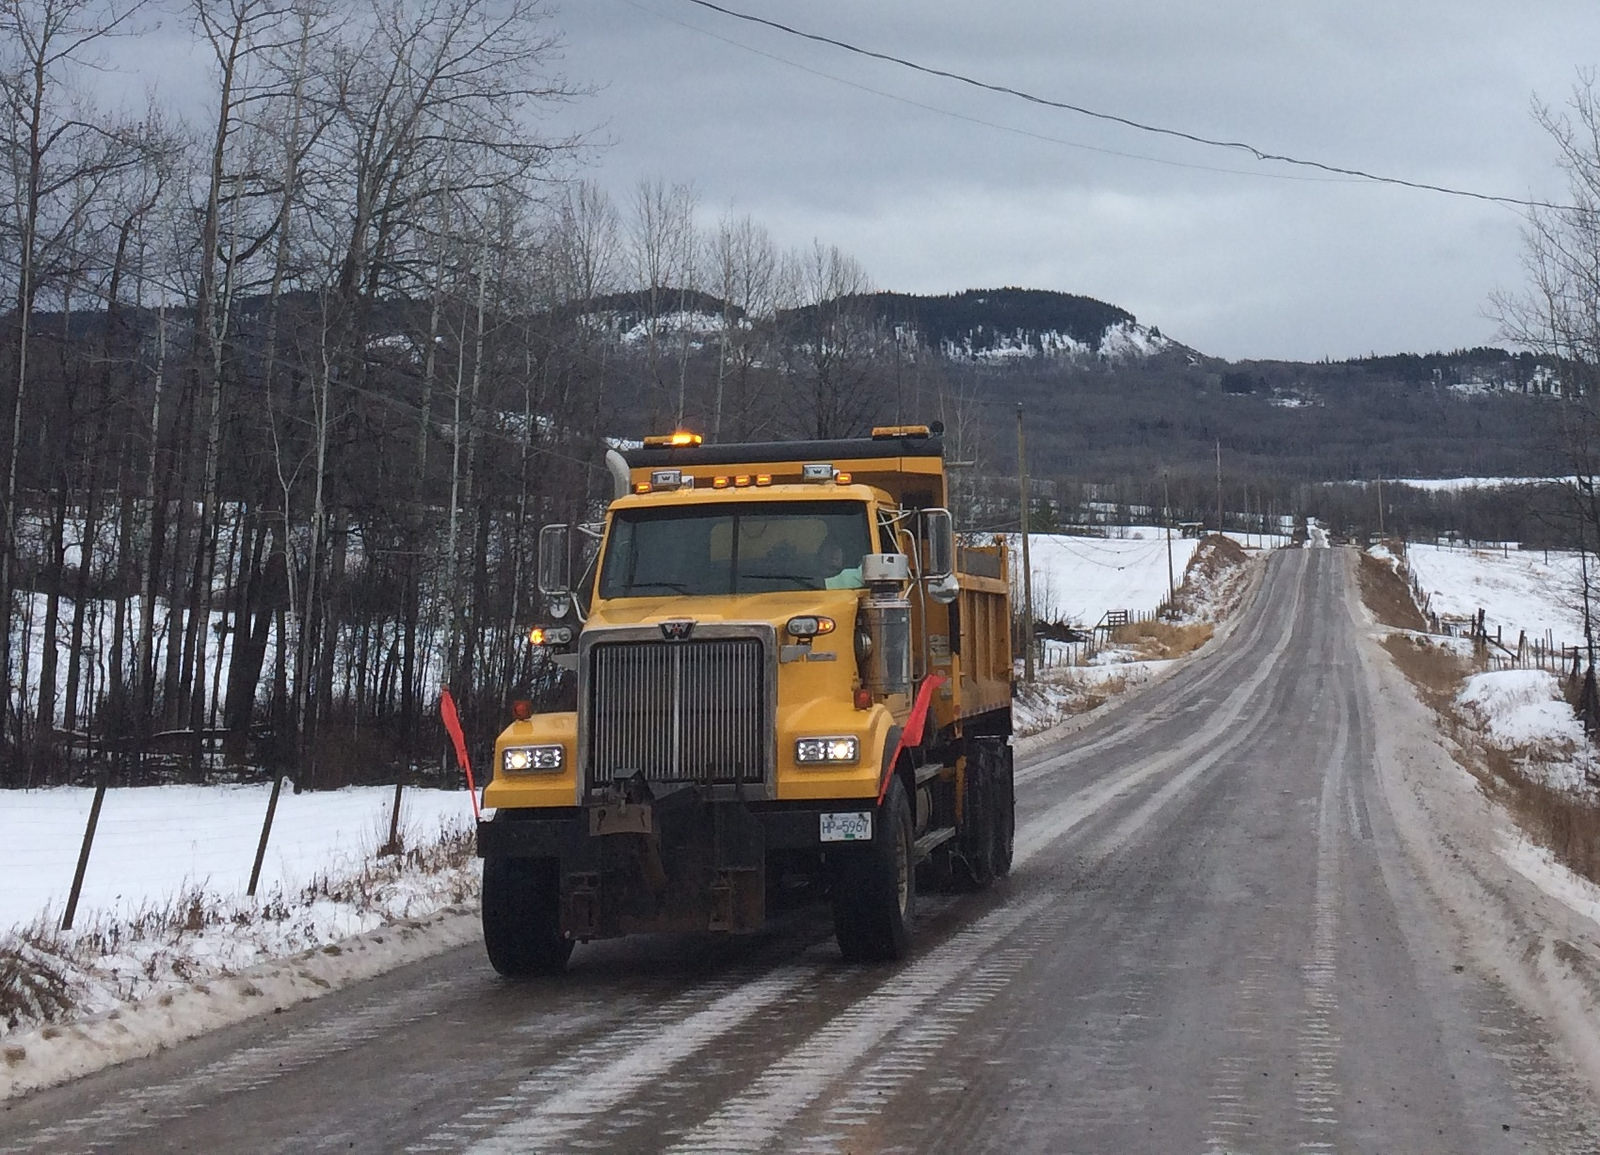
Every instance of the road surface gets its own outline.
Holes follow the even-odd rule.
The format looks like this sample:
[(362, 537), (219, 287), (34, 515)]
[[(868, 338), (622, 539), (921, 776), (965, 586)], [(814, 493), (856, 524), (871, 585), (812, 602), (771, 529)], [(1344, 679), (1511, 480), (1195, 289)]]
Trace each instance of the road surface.
[[(1307, 1152), (1571, 1152), (1600, 1150), (1600, 1114), (1583, 1067), (1474, 938), (1502, 924), (1459, 908), (1488, 894), (1482, 873), (1457, 893), (1429, 876), (1413, 808), (1385, 773), (1384, 735), (1402, 722), (1397, 685), (1366, 635), (1348, 550), (1302, 550), (1274, 554), (1254, 600), (1225, 641), (1095, 724), (1019, 763), (1017, 855), (1012, 878), (981, 896), (924, 896), (914, 957), (879, 969), (842, 965), (822, 914), (803, 914), (760, 938), (659, 937), (581, 947), (566, 978), (515, 985), (495, 978), (478, 949), (461, 950), (73, 1084), (3, 1105), (0, 1150), (260, 1151)], [(1470, 845), (1443, 839), (1444, 859)]]

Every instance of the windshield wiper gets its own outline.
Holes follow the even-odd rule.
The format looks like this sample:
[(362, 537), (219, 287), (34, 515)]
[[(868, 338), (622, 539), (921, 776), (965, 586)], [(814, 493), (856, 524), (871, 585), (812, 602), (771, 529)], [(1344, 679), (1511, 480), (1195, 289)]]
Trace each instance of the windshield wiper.
[(660, 588), (679, 594), (688, 595), (692, 592), (686, 584), (673, 582), (658, 581), (632, 583), (627, 587), (628, 593), (637, 596), (642, 589), (649, 588)]

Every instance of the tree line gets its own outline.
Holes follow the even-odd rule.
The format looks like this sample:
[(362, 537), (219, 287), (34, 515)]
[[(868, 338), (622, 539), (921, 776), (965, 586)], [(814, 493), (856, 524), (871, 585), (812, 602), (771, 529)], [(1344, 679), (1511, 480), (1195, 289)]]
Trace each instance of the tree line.
[[(162, 14), (138, 0), (23, 0), (0, 7), (0, 291), (0, 613), (0, 785), (52, 782), (99, 767), (128, 777), (282, 768), (314, 787), (438, 764), (443, 745), (433, 709), (446, 684), (480, 745), (504, 720), (508, 698), (538, 694), (549, 680), (524, 635), (535, 615), (531, 555), (540, 523), (589, 520), (607, 491), (602, 439), (690, 424), (717, 438), (861, 433), (892, 401), (906, 359), (893, 329), (850, 301), (873, 287), (853, 257), (821, 242), (786, 251), (750, 216), (707, 217), (693, 188), (645, 178), (621, 204), (581, 178), (585, 141), (543, 132), (549, 109), (583, 94), (556, 72), (558, 33), (539, 0), (191, 0)], [(160, 16), (189, 30), (205, 64), (205, 111), (180, 119), (156, 102), (137, 114), (96, 104), (98, 71)]]

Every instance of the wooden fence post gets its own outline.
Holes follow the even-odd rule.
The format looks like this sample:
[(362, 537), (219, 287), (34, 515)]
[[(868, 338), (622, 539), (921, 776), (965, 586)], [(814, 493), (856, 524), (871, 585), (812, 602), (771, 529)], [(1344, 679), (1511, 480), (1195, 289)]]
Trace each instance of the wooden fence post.
[(254, 898), (256, 892), (273, 821), (283, 781), (283, 774), (280, 772), (275, 774), (263, 826), (256, 853), (247, 890), (247, 896)]
[(395, 789), (389, 834), (387, 844), (379, 850), (379, 856), (400, 854), (399, 835), (399, 827), (403, 786), (398, 780), (395, 785)]
[(72, 929), (95, 833), (107, 787), (107, 774), (103, 767), (97, 776), (95, 792), (87, 822), (73, 880), (61, 926), (63, 931)]

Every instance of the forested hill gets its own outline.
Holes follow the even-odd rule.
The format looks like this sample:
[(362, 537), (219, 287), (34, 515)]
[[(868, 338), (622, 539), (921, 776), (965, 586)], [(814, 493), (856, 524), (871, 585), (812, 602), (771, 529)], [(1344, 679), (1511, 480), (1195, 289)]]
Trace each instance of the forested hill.
[(1136, 318), (1124, 309), (1087, 297), (1052, 291), (1009, 287), (1000, 289), (970, 290), (935, 297), (891, 292), (870, 293), (847, 298), (884, 322), (913, 325), (923, 344), (933, 349), (968, 348), (978, 353), (994, 349), (1000, 340), (1019, 336), (1037, 348), (1042, 335), (1058, 334), (1097, 351), (1109, 329), (1119, 325), (1134, 325)]

